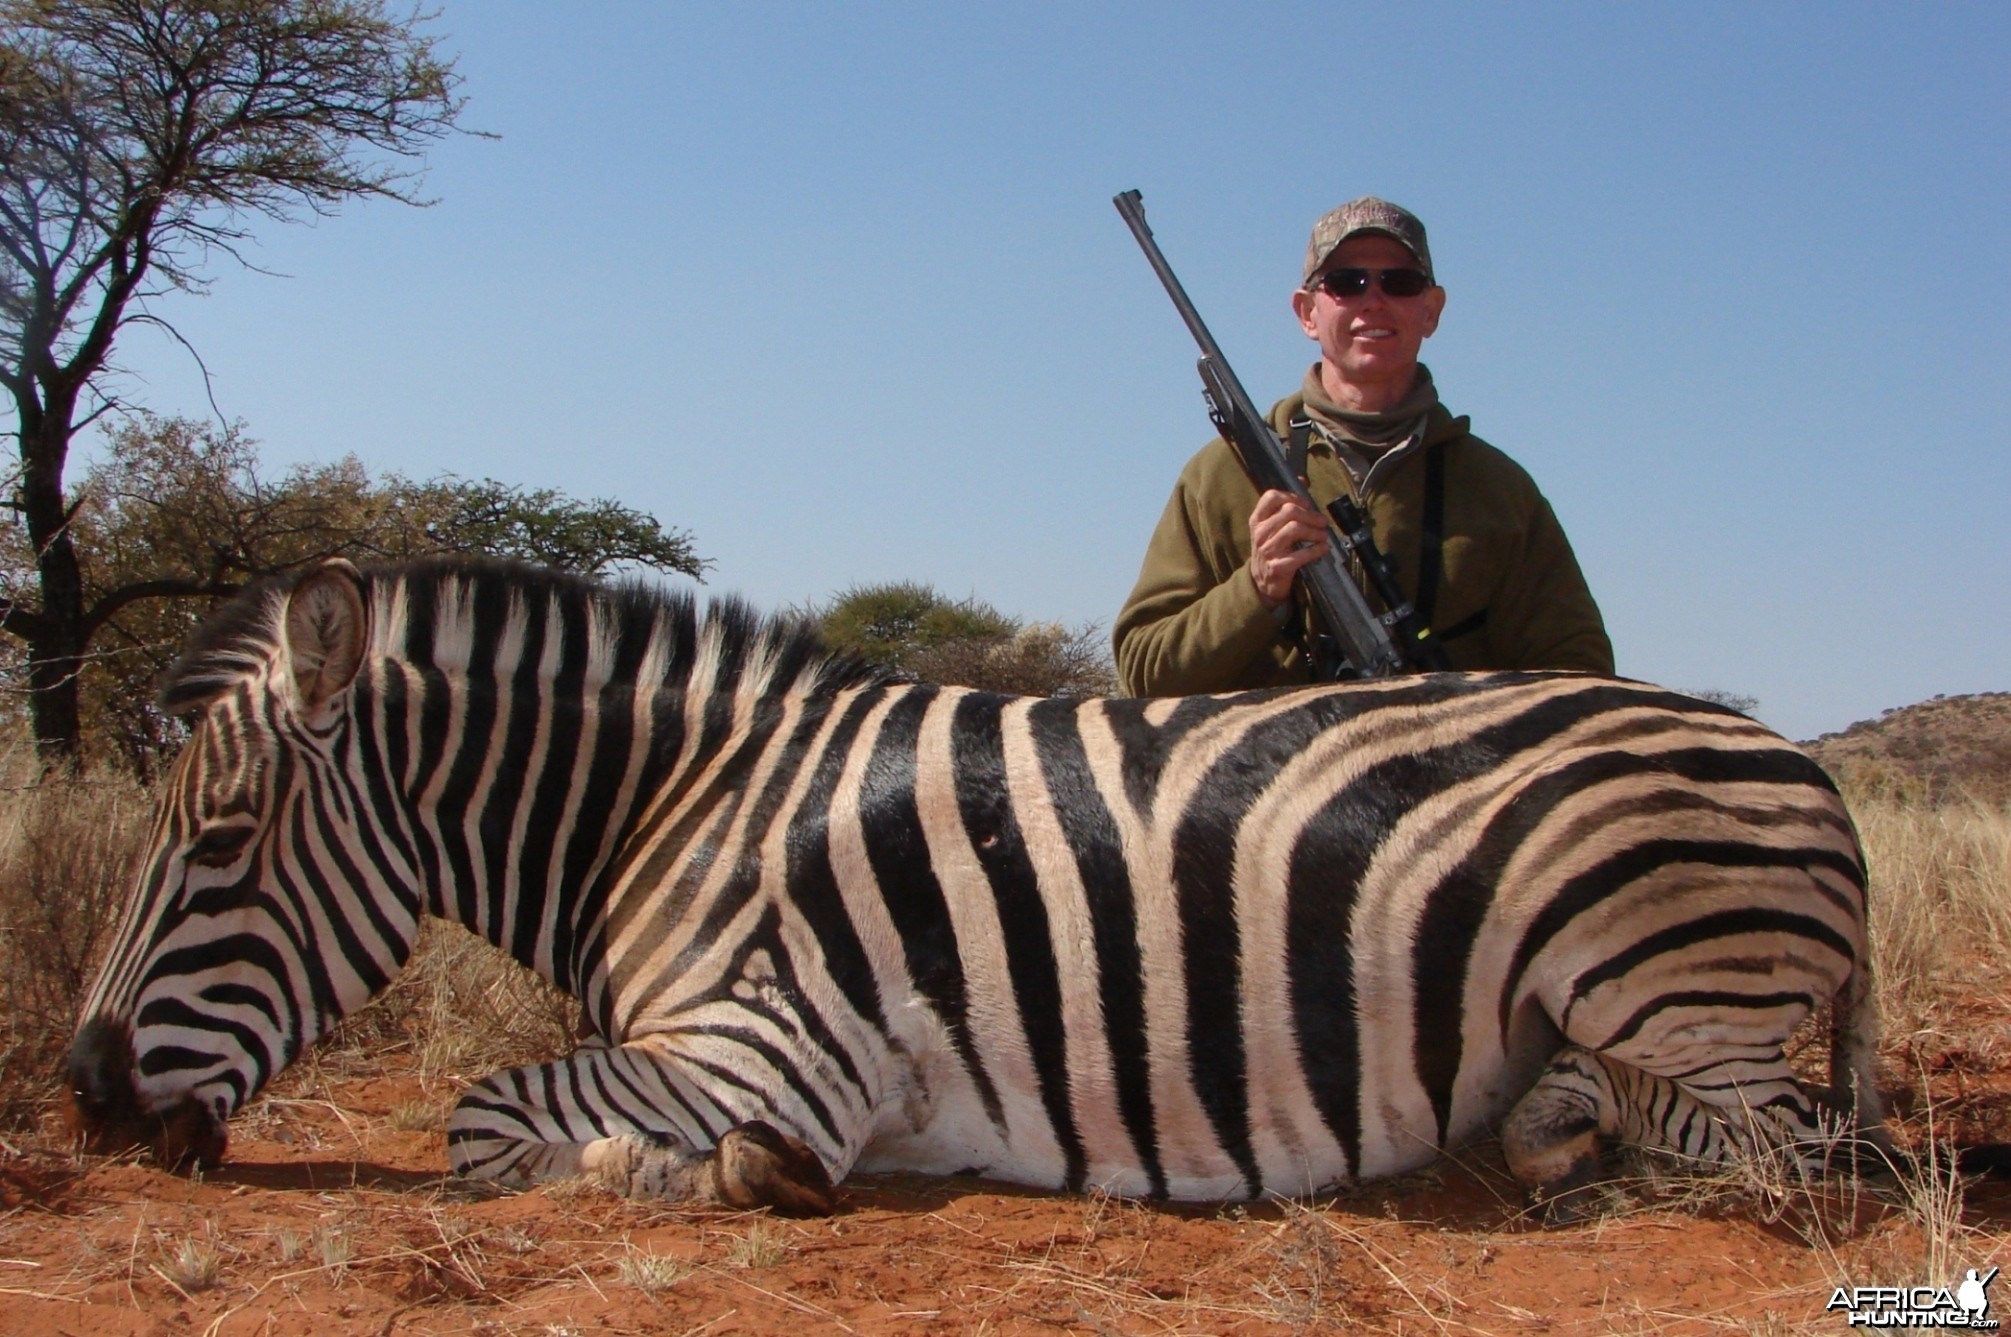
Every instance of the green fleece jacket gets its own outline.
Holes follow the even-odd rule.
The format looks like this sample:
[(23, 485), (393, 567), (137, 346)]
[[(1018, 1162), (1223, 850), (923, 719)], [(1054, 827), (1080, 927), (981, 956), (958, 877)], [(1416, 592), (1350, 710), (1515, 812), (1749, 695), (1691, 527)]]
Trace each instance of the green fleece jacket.
[[(1307, 458), (1307, 483), (1321, 507), (1344, 494), (1360, 501), (1403, 589), (1415, 598), (1421, 564), (1426, 450), (1442, 450), (1445, 486), (1442, 566), (1432, 623), (1456, 669), (1572, 669), (1612, 675), (1613, 654), (1601, 617), (1560, 524), (1528, 473), (1438, 404), (1423, 371), (1424, 431), (1393, 448), (1355, 458), (1366, 470), (1359, 484), (1336, 450), (1316, 437)], [(1258, 496), (1229, 446), (1217, 437), (1184, 468), (1147, 550), (1137, 583), (1114, 625), (1113, 638), (1121, 689), (1137, 696), (1185, 695), (1310, 682), (1299, 612), (1282, 618), (1263, 607), (1248, 572), (1249, 518)], [(1307, 390), (1278, 402), (1269, 416), (1282, 441), (1293, 417), (1305, 412), (1322, 421), (1318, 382), (1309, 375)]]

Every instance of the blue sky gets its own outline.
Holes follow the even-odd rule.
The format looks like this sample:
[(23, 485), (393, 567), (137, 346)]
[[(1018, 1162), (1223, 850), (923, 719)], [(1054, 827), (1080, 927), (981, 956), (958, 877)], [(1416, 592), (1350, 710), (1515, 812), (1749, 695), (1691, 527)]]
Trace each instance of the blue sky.
[[(1181, 463), (1208, 437), (1187, 335), (1110, 204), (1118, 189), (1141, 188), (1155, 232), (1258, 402), (1293, 390), (1313, 355), (1286, 306), (1312, 219), (1345, 197), (1376, 192), (1424, 216), (1450, 304), (1426, 355), (1449, 406), (1530, 469), (1566, 523), (1630, 676), (1757, 695), (1766, 721), (1801, 738), (1934, 694), (2011, 689), (2011, 392), (2011, 9), (2001, 5), (694, 5), (448, 0), (437, 27), (460, 60), (473, 128), (431, 155), (429, 210), (370, 204), (309, 226), (261, 227), (251, 259), (286, 278), (219, 268), (212, 294), (157, 304), (207, 360), (222, 412), (245, 420), (271, 465), (355, 453), (374, 469), (481, 476), (625, 500), (693, 533), (720, 589), (772, 606), (817, 600), (856, 582), (917, 578), (1031, 619), (1111, 620)], [(120, 346), (130, 397), (161, 412), (208, 412), (188, 354), (141, 329)]]

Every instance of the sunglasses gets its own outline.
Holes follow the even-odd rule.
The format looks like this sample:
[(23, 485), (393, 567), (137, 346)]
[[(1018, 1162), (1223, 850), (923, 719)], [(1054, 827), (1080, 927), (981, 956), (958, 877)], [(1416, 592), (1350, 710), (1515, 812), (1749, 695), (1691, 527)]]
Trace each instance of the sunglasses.
[(1416, 268), (1371, 269), (1354, 267), (1337, 267), (1320, 276), (1314, 285), (1338, 300), (1359, 297), (1368, 291), (1372, 279), (1378, 282), (1383, 293), (1392, 298), (1409, 298), (1418, 296), (1433, 285), (1430, 276)]

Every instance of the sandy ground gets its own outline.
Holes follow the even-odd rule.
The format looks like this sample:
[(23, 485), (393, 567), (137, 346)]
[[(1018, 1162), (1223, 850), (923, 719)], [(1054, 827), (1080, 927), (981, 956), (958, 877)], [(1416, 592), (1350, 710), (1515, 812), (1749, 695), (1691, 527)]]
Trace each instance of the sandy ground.
[[(228, 1165), (198, 1182), (122, 1161), (81, 1162), (53, 1151), (10, 1146), (0, 1164), (0, 1332), (12, 1334), (484, 1334), (818, 1332), (1273, 1332), (1365, 1329), (1420, 1332), (1832, 1331), (1844, 1323), (1823, 1310), (1834, 1285), (1926, 1279), (1930, 1241), (1902, 1208), (1838, 1185), (1819, 1209), (1803, 1194), (1722, 1193), (1700, 1210), (1636, 1185), (1613, 1213), (1590, 1225), (1548, 1230), (1525, 1218), (1487, 1146), (1429, 1172), (1317, 1205), (1181, 1208), (1035, 1194), (970, 1180), (853, 1180), (837, 1217), (815, 1221), (651, 1208), (580, 1189), (497, 1195), (446, 1178), (438, 1133), (398, 1129), (430, 1095), (415, 1078), (352, 1078), (267, 1101), (241, 1121)], [(2011, 1263), (2011, 1192), (1972, 1187), (1962, 1232), (1943, 1244), (1949, 1282), (1965, 1267)]]
[[(1907, 1209), (1892, 1186), (1767, 1189), (1756, 1179), (1700, 1197), (1678, 1180), (1633, 1180), (1592, 1223), (1553, 1230), (1527, 1218), (1492, 1146), (1479, 1145), (1422, 1173), (1313, 1204), (1183, 1207), (1039, 1194), (972, 1180), (861, 1178), (848, 1182), (839, 1214), (810, 1222), (632, 1204), (574, 1185), (506, 1195), (447, 1178), (439, 1121), (454, 1084), (422, 1081), (396, 1056), (380, 1067), (352, 1058), (303, 1065), (235, 1123), (228, 1163), (197, 1180), (126, 1160), (76, 1159), (55, 1136), (0, 1143), (0, 1334), (388, 1337), (392, 1334), (967, 1333), (1603, 1332), (1844, 1332), (1844, 1314), (1824, 1312), (1835, 1286), (1956, 1281), (1966, 1268), (2011, 1264), (2011, 1187), (1971, 1185), (1959, 1221)], [(2004, 1135), (2011, 1077), (1977, 1058), (2011, 1051), (1977, 1033), (1907, 1058), (1930, 1075), (1938, 1126), (1962, 1136)], [(1904, 1132), (1919, 1135), (1925, 1115), (1915, 1099)], [(2010, 1281), (2001, 1288), (1996, 1314), (2011, 1315)]]

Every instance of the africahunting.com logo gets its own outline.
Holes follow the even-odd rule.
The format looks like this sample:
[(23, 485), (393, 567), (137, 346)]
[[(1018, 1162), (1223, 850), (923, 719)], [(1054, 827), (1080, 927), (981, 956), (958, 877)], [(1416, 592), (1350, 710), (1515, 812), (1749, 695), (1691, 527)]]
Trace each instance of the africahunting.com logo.
[(1845, 1310), (1850, 1326), (1893, 1327), (1939, 1327), (1996, 1330), (2000, 1323), (1991, 1316), (1987, 1289), (2000, 1270), (1994, 1266), (1980, 1276), (1977, 1268), (1968, 1269), (1965, 1279), (1952, 1288), (1929, 1286), (1901, 1287), (1836, 1287), (1826, 1308), (1831, 1312)]

